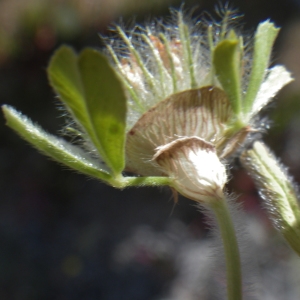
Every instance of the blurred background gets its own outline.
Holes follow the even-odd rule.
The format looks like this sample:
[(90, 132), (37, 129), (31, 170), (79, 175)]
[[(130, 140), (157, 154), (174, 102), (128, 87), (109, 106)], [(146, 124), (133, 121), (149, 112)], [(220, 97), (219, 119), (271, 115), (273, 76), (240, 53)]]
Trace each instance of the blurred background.
[[(169, 189), (135, 188), (119, 191), (66, 169), (38, 153), (4, 125), (5, 121), (1, 114), (0, 124), (0, 300), (7, 300), (97, 300), (176, 300), (223, 299), (217, 291), (224, 288), (224, 273), (213, 266), (219, 265), (211, 251), (213, 243), (210, 232), (205, 224), (206, 220), (191, 201), (181, 197), (175, 206)], [(103, 46), (98, 34), (109, 35), (109, 27), (116, 21), (129, 26), (135, 22), (143, 24), (156, 17), (169, 16), (169, 7), (180, 8), (180, 0), (0, 0), (0, 103), (14, 106), (52, 133), (57, 133), (64, 122), (58, 110), (58, 101), (47, 82), (46, 69), (49, 60), (55, 49), (65, 43), (71, 45), (78, 51), (87, 46), (99, 49)], [(300, 183), (300, 0), (233, 0), (229, 3), (244, 15), (242, 22), (245, 32), (252, 33), (260, 21), (270, 19), (282, 28), (275, 46), (273, 63), (284, 63), (296, 79), (276, 97), (276, 103), (269, 110), (271, 129), (264, 139), (288, 167), (296, 182)], [(245, 227), (245, 266), (250, 282), (256, 283), (246, 291), (246, 299), (300, 299), (300, 262), (273, 228), (267, 217), (253, 183), (237, 162), (229, 188), (235, 190), (238, 201), (245, 212), (242, 219)], [(214, 15), (214, 7), (224, 1), (200, 0), (186, 0), (184, 8), (193, 9), (194, 17), (206, 11)]]

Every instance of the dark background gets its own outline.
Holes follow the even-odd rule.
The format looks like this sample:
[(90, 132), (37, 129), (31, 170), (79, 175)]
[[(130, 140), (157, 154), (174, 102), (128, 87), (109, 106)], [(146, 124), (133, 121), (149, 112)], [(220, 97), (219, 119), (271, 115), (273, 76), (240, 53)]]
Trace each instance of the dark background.
[[(211, 264), (210, 243), (211, 239), (202, 215), (196, 208), (193, 202), (180, 197), (178, 204), (174, 205), (171, 192), (165, 188), (133, 188), (120, 191), (67, 169), (41, 155), (22, 140), (11, 130), (4, 126), (5, 122), (1, 115), (0, 125), (0, 300), (33, 300), (37, 299), (136, 300), (171, 300), (218, 299), (212, 288), (221, 284)], [(45, 69), (54, 50), (62, 44), (66, 43), (79, 50), (87, 46), (102, 48), (98, 33), (106, 35), (110, 24), (121, 19), (124, 24), (132, 24), (134, 19), (141, 25), (155, 17), (169, 16), (169, 6), (179, 8), (181, 1), (162, 1), (104, 0), (68, 1), (0, 0), (0, 103), (14, 106), (52, 133), (57, 133), (64, 122), (57, 109), (58, 101), (48, 84)], [(285, 63), (295, 76), (295, 83), (284, 89), (276, 99), (276, 105), (270, 108), (270, 119), (274, 124), (265, 140), (288, 167), (298, 183), (300, 182), (300, 90), (299, 86), (300, 70), (300, 1), (294, 0), (238, 0), (229, 2), (244, 15), (242, 22), (245, 32), (252, 33), (260, 21), (270, 19), (282, 28), (275, 45), (274, 63)], [(248, 232), (249, 253), (255, 258), (256, 266), (258, 299), (299, 299), (300, 263), (274, 230), (263, 209), (253, 183), (238, 165), (232, 170), (233, 178), (229, 188), (234, 189), (245, 212), (243, 223)], [(185, 1), (185, 9), (195, 8), (193, 15), (201, 14), (205, 10), (214, 15), (214, 7), (223, 1), (191, 1)]]

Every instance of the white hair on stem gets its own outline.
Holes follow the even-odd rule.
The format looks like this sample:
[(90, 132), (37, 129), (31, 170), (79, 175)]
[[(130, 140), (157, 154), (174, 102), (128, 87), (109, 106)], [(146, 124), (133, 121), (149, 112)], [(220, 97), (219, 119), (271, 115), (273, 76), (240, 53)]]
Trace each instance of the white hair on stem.
[[(224, 193), (226, 198), (227, 207), (229, 208), (230, 215), (233, 222), (237, 241), (241, 258), (241, 265), (243, 277), (242, 276), (243, 299), (252, 300), (259, 300), (259, 288), (257, 284), (257, 274), (258, 264), (251, 254), (253, 246), (251, 244), (251, 239), (247, 230), (247, 223), (248, 219), (245, 213), (241, 207), (241, 204), (237, 202), (237, 196), (233, 194)], [(211, 281), (210, 283), (215, 294), (214, 297), (222, 297), (226, 292), (226, 271), (224, 249), (222, 238), (215, 213), (207, 203), (197, 202), (196, 207), (205, 215), (205, 223), (208, 228), (213, 241), (211, 244), (211, 253), (212, 261), (214, 262)]]

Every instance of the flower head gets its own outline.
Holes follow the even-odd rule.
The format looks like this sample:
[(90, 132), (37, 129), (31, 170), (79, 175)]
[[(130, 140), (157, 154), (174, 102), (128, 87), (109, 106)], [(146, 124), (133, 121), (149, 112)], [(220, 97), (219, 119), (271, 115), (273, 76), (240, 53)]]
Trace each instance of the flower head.
[(227, 142), (226, 132), (228, 129), (227, 123), (230, 122), (232, 115), (230, 104), (224, 92), (216, 87), (208, 86), (202, 88), (183, 91), (172, 95), (160, 102), (145, 113), (135, 124), (127, 134), (126, 149), (126, 169), (131, 172), (141, 174), (145, 176), (158, 176), (165, 175), (163, 172), (152, 159), (158, 149), (164, 145), (181, 138), (195, 136), (213, 144), (217, 149), (218, 155), (223, 156)]
[(224, 91), (235, 114), (235, 118), (244, 123), (249, 123), (254, 116), (272, 99), (281, 88), (292, 80), (288, 71), (282, 66), (276, 66), (268, 70), (272, 46), (279, 30), (269, 20), (259, 24), (253, 41), (245, 41), (245, 37), (238, 35), (229, 22), (231, 15), (231, 11), (226, 12), (222, 22), (211, 24), (207, 21), (191, 23), (185, 20), (181, 11), (174, 11), (172, 25), (160, 25), (143, 28), (138, 27), (128, 35), (117, 25), (116, 31), (120, 38), (107, 41), (107, 49), (127, 91), (129, 112), (127, 118), (128, 128), (132, 127), (141, 115), (161, 101), (178, 92), (210, 86), (218, 87)]

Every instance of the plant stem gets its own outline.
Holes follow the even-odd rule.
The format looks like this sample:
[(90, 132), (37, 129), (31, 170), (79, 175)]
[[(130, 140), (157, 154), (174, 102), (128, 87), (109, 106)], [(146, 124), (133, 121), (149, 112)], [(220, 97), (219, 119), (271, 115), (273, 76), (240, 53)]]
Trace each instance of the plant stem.
[(235, 232), (233, 224), (225, 197), (222, 199), (217, 199), (217, 201), (213, 201), (209, 204), (215, 214), (218, 225), (220, 229), (222, 241), (223, 241), (225, 256), (226, 264), (227, 286), (227, 290), (228, 300), (242, 300), (242, 282), (241, 267), (239, 250)]
[(110, 184), (116, 188), (119, 188), (124, 189), (122, 188), (137, 186), (135, 187), (148, 186), (169, 186), (171, 182), (170, 178), (165, 176), (166, 177), (150, 177), (152, 176), (146, 177), (124, 177), (121, 175), (117, 178), (113, 178), (108, 181), (109, 183)]

